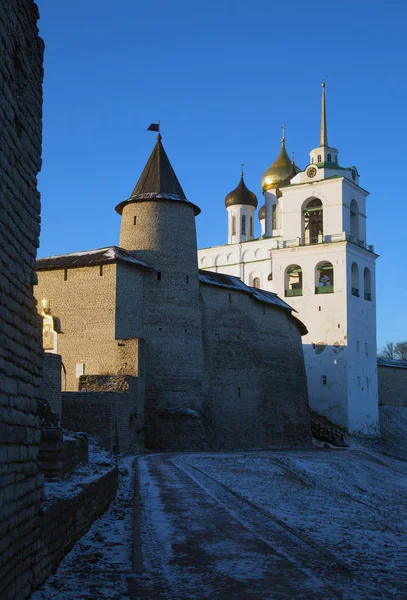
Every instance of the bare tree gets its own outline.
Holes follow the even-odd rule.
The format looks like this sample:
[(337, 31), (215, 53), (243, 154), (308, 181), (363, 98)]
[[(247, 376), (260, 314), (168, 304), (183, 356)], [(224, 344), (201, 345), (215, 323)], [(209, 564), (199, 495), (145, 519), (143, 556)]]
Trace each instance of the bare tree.
[(398, 343), (391, 342), (387, 342), (378, 355), (384, 358), (400, 360), (407, 361), (407, 340), (402, 342), (396, 342)]
[(379, 356), (384, 357), (382, 358), (395, 359), (396, 358), (395, 353), (395, 346), (394, 342), (387, 342), (384, 347), (380, 350)]
[(400, 360), (407, 361), (407, 341), (402, 341), (404, 342), (399, 342), (395, 344), (395, 349), (396, 357)]

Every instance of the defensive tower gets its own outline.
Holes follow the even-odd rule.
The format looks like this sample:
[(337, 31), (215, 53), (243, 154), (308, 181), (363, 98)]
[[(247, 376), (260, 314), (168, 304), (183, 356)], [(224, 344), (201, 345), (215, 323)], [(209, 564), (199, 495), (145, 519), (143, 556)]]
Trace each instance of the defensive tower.
[[(154, 270), (146, 280), (145, 293), (148, 297), (144, 303), (143, 335), (147, 341), (146, 348), (146, 446), (150, 448), (174, 447), (173, 440), (166, 441), (166, 436), (174, 429), (171, 419), (190, 414), (189, 409), (200, 411), (202, 407), (202, 383), (203, 371), (202, 328), (199, 301), (199, 289), (195, 216), (200, 213), (200, 208), (187, 200), (162, 144), (161, 135), (158, 134), (156, 144), (144, 169), (129, 199), (122, 202), (115, 209), (121, 216), (120, 247), (131, 251), (140, 259), (148, 263)], [(185, 442), (189, 448), (193, 447), (193, 439)]]

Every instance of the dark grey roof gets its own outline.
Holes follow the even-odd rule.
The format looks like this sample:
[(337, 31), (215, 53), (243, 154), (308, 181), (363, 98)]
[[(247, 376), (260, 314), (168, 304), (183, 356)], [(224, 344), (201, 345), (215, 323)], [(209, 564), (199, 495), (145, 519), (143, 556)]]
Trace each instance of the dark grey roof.
[(205, 270), (199, 270), (199, 281), (204, 284), (211, 285), (234, 290), (249, 294), (253, 298), (260, 302), (272, 305), (289, 313), (291, 317), (300, 330), (302, 336), (309, 332), (308, 331), (304, 324), (291, 313), (295, 310), (285, 302), (279, 298), (277, 294), (272, 292), (250, 287), (243, 283), (240, 278), (222, 273), (217, 273)]
[(257, 208), (258, 203), (256, 195), (247, 188), (244, 181), (243, 174), (241, 176), (238, 186), (234, 190), (227, 194), (225, 201), (225, 207), (227, 208), (234, 205), (245, 205), (252, 206), (255, 208)]
[(378, 356), (377, 358), (377, 362), (378, 366), (390, 367), (395, 368), (407, 369), (407, 361), (391, 359), (386, 358)]
[(129, 198), (116, 206), (116, 210), (120, 215), (125, 204), (129, 202), (134, 202), (146, 200), (166, 200), (186, 202), (193, 206), (196, 215), (200, 213), (200, 209), (195, 205), (188, 201), (166, 153), (161, 141), (161, 136), (159, 133), (157, 137), (157, 142), (150, 156), (138, 181)]
[(151, 267), (144, 262), (137, 259), (133, 253), (116, 246), (115, 246), (79, 252), (53, 256), (37, 259), (36, 266), (36, 271), (65, 269), (99, 265), (113, 263), (120, 261), (128, 263), (139, 268), (151, 270)]

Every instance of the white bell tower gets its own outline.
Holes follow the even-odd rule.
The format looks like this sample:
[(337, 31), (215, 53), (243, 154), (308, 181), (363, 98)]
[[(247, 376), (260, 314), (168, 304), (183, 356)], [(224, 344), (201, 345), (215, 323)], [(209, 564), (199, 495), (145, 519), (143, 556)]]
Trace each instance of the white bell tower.
[(359, 185), (359, 175), (355, 167), (341, 167), (338, 162), (338, 150), (328, 145), (325, 98), (325, 84), (322, 84), (322, 108), (320, 138), (320, 146), (310, 152), (311, 163), (279, 189), (278, 210), (281, 216), (281, 225), (279, 248), (272, 252), (273, 270), (273, 290), (286, 299), (299, 312), (299, 317), (306, 325), (309, 332), (303, 339), (311, 408), (352, 432), (370, 435), (379, 435), (376, 335), (375, 253), (373, 247), (366, 242), (366, 199), (369, 193)]

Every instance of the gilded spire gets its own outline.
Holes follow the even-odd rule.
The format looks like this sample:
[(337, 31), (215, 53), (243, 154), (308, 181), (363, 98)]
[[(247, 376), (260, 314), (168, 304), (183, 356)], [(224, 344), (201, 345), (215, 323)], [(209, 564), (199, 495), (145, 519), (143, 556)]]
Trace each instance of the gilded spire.
[(285, 125), (283, 125), (281, 126), (282, 132), (282, 140), (281, 138), (282, 146), (286, 145), (285, 144)]
[(320, 140), (320, 147), (328, 147), (327, 125), (326, 120), (326, 115), (325, 92), (325, 83), (323, 80), (322, 85), (322, 104), (321, 117)]

